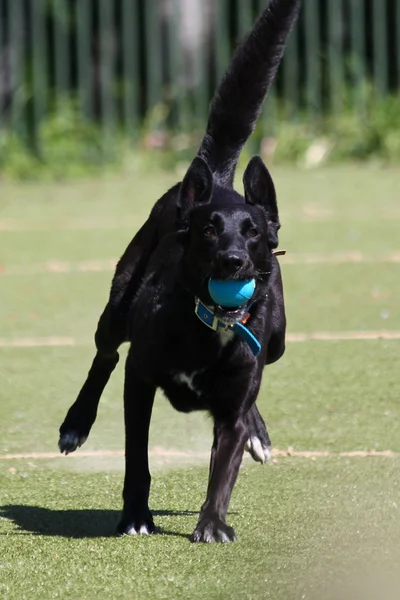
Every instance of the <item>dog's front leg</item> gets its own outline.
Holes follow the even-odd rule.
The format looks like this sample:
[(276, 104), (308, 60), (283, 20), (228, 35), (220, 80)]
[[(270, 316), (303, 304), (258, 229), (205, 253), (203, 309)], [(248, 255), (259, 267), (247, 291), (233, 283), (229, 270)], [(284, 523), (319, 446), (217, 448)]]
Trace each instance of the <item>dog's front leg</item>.
[(124, 405), (125, 425), (125, 461), (126, 465), (123, 498), (124, 503), (121, 520), (117, 528), (117, 534), (151, 534), (155, 529), (151, 513), (148, 506), (148, 502), (151, 479), (148, 461), (148, 442), (149, 428), (155, 392), (155, 388), (139, 378), (135, 372), (128, 354), (125, 373)]
[(95, 337), (97, 351), (86, 380), (76, 400), (69, 410), (60, 428), (59, 448), (61, 452), (70, 453), (74, 451), (85, 442), (95, 421), (100, 398), (109, 379), (119, 360), (118, 348), (125, 340), (125, 320), (119, 317), (117, 311), (112, 308), (108, 303), (100, 318)]
[(225, 520), (233, 487), (237, 477), (243, 454), (244, 446), (247, 434), (247, 428), (244, 420), (240, 417), (234, 423), (216, 422), (214, 429), (214, 441), (212, 450), (209, 481), (206, 500), (201, 510), (200, 517), (192, 537), (194, 542), (230, 542), (236, 539), (234, 530), (226, 524)]

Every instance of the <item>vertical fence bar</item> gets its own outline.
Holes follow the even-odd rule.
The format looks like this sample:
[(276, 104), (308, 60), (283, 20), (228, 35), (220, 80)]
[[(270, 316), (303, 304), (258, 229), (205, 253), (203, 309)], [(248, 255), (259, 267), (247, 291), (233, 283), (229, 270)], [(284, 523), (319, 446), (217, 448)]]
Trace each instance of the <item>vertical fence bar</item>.
[(251, 2), (243, 2), (243, 0), (239, 0), (238, 4), (237, 13), (238, 11), (237, 17), (238, 29), (239, 35), (241, 39), (247, 34), (252, 26), (253, 22), (251, 6)]
[(93, 83), (92, 46), (92, 21), (93, 13), (92, 0), (77, 0), (76, 5), (77, 39), (77, 56), (78, 92), (80, 111), (82, 115), (89, 119), (93, 117)]
[(330, 101), (330, 109), (337, 114), (342, 110), (342, 102), (344, 86), (343, 55), (343, 7), (342, 0), (329, 0), (328, 9), (328, 37), (329, 41), (328, 48), (329, 93)]
[(48, 55), (45, 22), (46, 12), (46, 4), (44, 0), (31, 0), (31, 16), (32, 58), (32, 80), (33, 102), (33, 109), (34, 129), (37, 136), (40, 124), (47, 111), (48, 91)]
[(365, 18), (365, 4), (364, 0), (352, 0), (350, 6), (350, 24), (352, 64), (352, 74), (354, 83), (353, 88), (353, 93), (355, 105), (358, 114), (364, 115), (366, 107), (366, 55), (365, 32), (366, 25)]
[(298, 35), (298, 28), (296, 25), (292, 32), (286, 49), (282, 67), (283, 67), (283, 98), (285, 105), (285, 109), (286, 117), (291, 118), (295, 118), (300, 109), (300, 92), (299, 69)]
[(376, 88), (381, 95), (387, 94), (388, 88), (388, 60), (387, 37), (387, 11), (386, 0), (373, 0), (373, 46), (374, 50), (373, 54), (374, 76), (374, 80)]
[(320, 58), (320, 21), (319, 0), (306, 0), (304, 5), (305, 13), (305, 28), (306, 34), (305, 38), (306, 70), (306, 91), (307, 109), (310, 117), (314, 118), (321, 110), (321, 81)]
[(52, 7), (52, 12), (54, 32), (55, 73), (55, 105), (56, 111), (60, 111), (63, 101), (68, 101), (69, 89), (69, 63), (68, 40), (69, 17), (68, 12), (68, 8), (65, 0), (53, 0)]
[(179, 11), (178, 0), (170, 0), (170, 10), (167, 22), (167, 35), (169, 52), (168, 55), (168, 73), (172, 111), (172, 128), (179, 130), (181, 126), (182, 110), (182, 104), (180, 78), (180, 65), (179, 36), (179, 23), (180, 15)]
[(168, 26), (169, 62), (169, 72), (171, 92), (171, 97), (173, 108), (173, 125), (179, 132), (188, 128), (187, 117), (188, 117), (184, 91), (182, 83), (183, 64), (180, 44), (181, 36), (181, 16), (179, 0), (171, 0), (171, 11)]
[(228, 65), (230, 52), (229, 47), (228, 18), (227, 20), (228, 10), (227, 0), (220, 0), (216, 3), (214, 18), (214, 33), (215, 55), (215, 69), (217, 86), (222, 78)]
[(146, 62), (147, 84), (147, 105), (150, 110), (161, 100), (162, 94), (161, 71), (161, 49), (160, 40), (161, 42), (158, 0), (145, 0), (145, 21), (146, 43)]
[(196, 62), (195, 69), (198, 79), (194, 91), (194, 101), (196, 128), (202, 124), (203, 127), (207, 118), (208, 106), (208, 89), (206, 77), (206, 68), (207, 54), (205, 50), (206, 30), (206, 22), (205, 5), (202, 1), (199, 6), (201, 23), (200, 22), (201, 38), (199, 44), (198, 52), (196, 54)]
[(19, 131), (22, 135), (26, 135), (27, 130), (26, 111), (26, 92), (24, 78), (25, 72), (24, 55), (25, 43), (24, 45), (23, 16), (23, 12), (22, 0), (9, 0), (8, 5), (9, 27), (8, 43), (9, 49), (9, 65), (10, 81), (11, 103), (11, 120), (12, 128)]
[(123, 83), (123, 106), (124, 124), (125, 130), (132, 141), (138, 134), (139, 110), (139, 38), (138, 15), (138, 4), (137, 0), (123, 0), (122, 9), (122, 61)]
[[(262, 110), (261, 116), (258, 122), (256, 133), (256, 138), (260, 141), (266, 136), (271, 136), (274, 132), (276, 128), (278, 112), (277, 110), (278, 104), (278, 100), (276, 88), (276, 84), (275, 82), (270, 90), (267, 98)], [(263, 10), (265, 10), (267, 3), (263, 0), (258, 0), (256, 5), (257, 11), (257, 16), (259, 16)], [(254, 138), (250, 138), (249, 144), (251, 152), (259, 152), (260, 148), (256, 148)], [(260, 131), (260, 135), (258, 135), (258, 131)]]
[[(275, 78), (266, 100), (264, 109), (266, 130), (264, 132), (264, 127), (262, 126), (263, 131), (263, 135), (272, 136), (277, 133), (276, 132), (278, 124), (278, 104), (279, 102), (277, 88), (277, 79)], [(258, 152), (260, 150), (253, 146), (254, 152)]]
[(397, 0), (396, 5), (396, 43), (397, 65), (397, 81), (398, 93), (400, 93), (400, 0)]
[(106, 145), (109, 143), (110, 139), (115, 132), (116, 118), (114, 92), (115, 94), (114, 68), (116, 45), (114, 21), (113, 8), (113, 3), (109, 0), (100, 0), (99, 7), (100, 43), (100, 85), (101, 107), (101, 122), (103, 133), (103, 138)]
[[(4, 59), (3, 38), (3, 31), (4, 21), (2, 17), (4, 12), (3, 0), (0, 0), (0, 67), (4, 74), (5, 71)], [(1, 101), (0, 110), (0, 132), (3, 126), (4, 108), (3, 104), (5, 99), (4, 94), (4, 90), (0, 96)]]

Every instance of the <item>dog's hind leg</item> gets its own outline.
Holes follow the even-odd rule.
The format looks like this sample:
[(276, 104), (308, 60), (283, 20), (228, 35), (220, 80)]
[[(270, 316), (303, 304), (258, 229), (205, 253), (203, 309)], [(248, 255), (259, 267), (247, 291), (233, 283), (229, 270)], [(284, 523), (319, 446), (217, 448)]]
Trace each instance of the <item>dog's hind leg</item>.
[(120, 522), (117, 528), (117, 533), (130, 535), (154, 533), (154, 525), (151, 513), (148, 506), (148, 502), (151, 479), (148, 461), (148, 439), (150, 422), (155, 392), (155, 387), (141, 379), (135, 372), (129, 354), (126, 362), (124, 398), (125, 436), (125, 477), (123, 493), (124, 506)]
[(72, 452), (84, 443), (96, 418), (98, 406), (102, 393), (119, 359), (118, 348), (125, 340), (125, 328), (119, 319), (115, 317), (108, 303), (100, 319), (95, 337), (97, 351), (86, 380), (75, 402), (70, 408), (60, 428), (59, 448), (61, 452), (67, 454)]
[(248, 438), (245, 445), (245, 450), (248, 451), (254, 460), (263, 464), (267, 463), (271, 458), (271, 443), (265, 422), (258, 410), (256, 404), (253, 404), (246, 415), (246, 423), (248, 431)]
[[(248, 430), (248, 438), (245, 447), (255, 461), (263, 464), (271, 460), (271, 443), (266, 425), (256, 405), (257, 404), (253, 404), (246, 415), (246, 422)], [(283, 304), (283, 293), (281, 303), (275, 302), (273, 305), (273, 328), (268, 333), (266, 360), (267, 365), (274, 363), (281, 358), (285, 350), (285, 341), (286, 319)]]

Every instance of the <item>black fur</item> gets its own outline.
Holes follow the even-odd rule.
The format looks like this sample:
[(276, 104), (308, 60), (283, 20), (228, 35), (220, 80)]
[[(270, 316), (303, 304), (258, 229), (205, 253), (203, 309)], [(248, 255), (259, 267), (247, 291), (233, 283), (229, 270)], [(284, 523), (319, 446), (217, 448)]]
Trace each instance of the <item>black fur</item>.
[[(95, 338), (97, 352), (86, 382), (60, 428), (59, 448), (63, 452), (72, 452), (85, 441), (95, 420), (100, 396), (118, 360), (118, 347), (125, 341), (131, 342), (126, 364), (124, 399), (126, 439), (126, 471), (123, 495), (124, 505), (118, 533), (149, 533), (155, 530), (148, 504), (150, 480), (148, 461), (148, 434), (155, 391), (160, 387), (178, 411), (208, 410), (214, 421), (214, 441), (212, 447), (208, 490), (192, 540), (206, 542), (235, 540), (235, 534), (225, 521), (231, 493), (237, 476), (245, 444), (255, 460), (263, 462), (268, 457), (270, 442), (264, 422), (255, 405), (264, 365), (278, 360), (284, 351), (286, 325), (280, 269), (272, 250), (277, 247), (279, 222), (275, 190), (270, 174), (260, 158), (254, 156), (244, 174), (244, 197), (232, 190), (232, 181), (239, 153), (251, 132), (280, 61), (288, 34), (297, 16), (300, 0), (274, 0), (263, 13), (236, 55), (212, 103), (207, 131), (197, 157), (193, 160), (183, 181), (172, 188), (155, 204), (148, 219), (131, 242), (117, 266), (108, 303), (100, 319)], [(217, 316), (228, 325), (239, 321), (250, 311), (247, 326), (263, 345), (256, 359), (247, 344), (235, 334), (210, 330), (195, 316), (195, 297), (207, 305), (214, 305), (206, 287), (210, 277), (225, 279), (256, 279), (256, 289), (250, 305), (237, 310), (215, 307)]]

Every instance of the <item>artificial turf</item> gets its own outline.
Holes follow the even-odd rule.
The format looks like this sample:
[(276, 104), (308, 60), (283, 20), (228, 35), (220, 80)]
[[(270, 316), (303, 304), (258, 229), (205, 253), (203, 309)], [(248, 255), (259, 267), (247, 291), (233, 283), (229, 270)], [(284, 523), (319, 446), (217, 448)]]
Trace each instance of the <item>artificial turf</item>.
[(238, 537), (237, 544), (217, 545), (193, 545), (187, 540), (195, 525), (199, 501), (204, 494), (207, 472), (204, 466), (161, 472), (154, 477), (151, 504), (160, 533), (152, 537), (118, 539), (113, 536), (120, 500), (121, 476), (114, 473), (66, 473), (61, 470), (44, 469), (36, 462), (17, 464), (14, 471), (5, 475), (4, 482), (0, 596), (4, 598), (197, 598), (331, 598), (342, 588), (362, 587), (367, 576), (374, 582), (386, 576), (388, 588), (380, 598), (389, 599), (390, 587), (388, 577), (396, 574), (400, 557), (399, 503), (400, 487), (399, 459), (354, 459), (326, 458), (314, 462), (300, 459), (284, 459), (271, 467), (246, 466), (242, 469), (232, 501), (228, 521), (235, 526)]
[[(236, 528), (237, 544), (193, 546), (188, 540), (205, 493), (211, 422), (204, 414), (180, 415), (158, 395), (151, 428), (153, 484), (151, 502), (160, 534), (149, 538), (119, 539), (112, 536), (121, 506), (123, 458), (120, 454), (64, 457), (6, 458), (14, 454), (56, 452), (57, 428), (82, 383), (93, 354), (92, 339), (96, 322), (107, 298), (111, 272), (28, 273), (46, 260), (72, 262), (117, 258), (155, 200), (177, 177), (158, 173), (146, 178), (130, 177), (52, 185), (3, 185), (0, 207), (1, 366), (0, 411), (0, 599), (222, 598), (352, 600), (398, 599), (400, 546), (400, 451), (398, 387), (399, 340), (313, 341), (289, 344), (284, 359), (267, 369), (258, 403), (276, 447), (331, 452), (326, 458), (279, 458), (275, 464), (263, 468), (245, 459), (233, 497), (228, 521)], [(399, 331), (399, 262), (379, 262), (386, 254), (399, 252), (398, 209), (399, 170), (339, 167), (309, 172), (281, 169), (274, 173), (282, 211), (282, 244), (296, 260), (281, 260), (285, 282), (289, 332)], [(121, 451), (123, 446), (122, 387), (123, 367), (121, 363), (103, 395), (96, 424), (82, 451)], [(9, 347), (12, 341), (40, 336), (72, 337), (72, 347)], [(322, 257), (336, 253), (358, 252), (370, 262), (303, 264), (306, 253)], [(339, 457), (340, 451), (391, 450), (393, 456)]]

